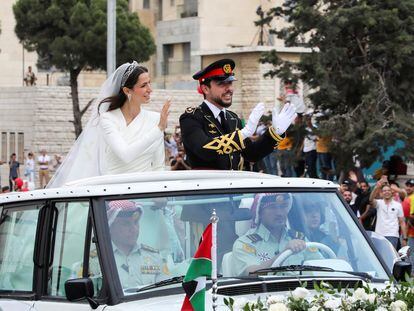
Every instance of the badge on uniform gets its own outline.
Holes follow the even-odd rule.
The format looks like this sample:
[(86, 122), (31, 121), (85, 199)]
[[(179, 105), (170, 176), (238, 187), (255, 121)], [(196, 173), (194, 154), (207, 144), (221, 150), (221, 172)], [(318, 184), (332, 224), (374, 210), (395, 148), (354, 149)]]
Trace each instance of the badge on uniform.
[(159, 274), (161, 270), (159, 265), (142, 265), (141, 268), (141, 273), (144, 274)]
[(271, 259), (268, 253), (266, 252), (261, 252), (263, 253), (258, 253), (259, 260), (263, 262), (266, 261), (270, 260)]
[(243, 248), (242, 246), (243, 251), (244, 251), (248, 253), (252, 253), (256, 254), (256, 249), (248, 244), (244, 243), (243, 244)]

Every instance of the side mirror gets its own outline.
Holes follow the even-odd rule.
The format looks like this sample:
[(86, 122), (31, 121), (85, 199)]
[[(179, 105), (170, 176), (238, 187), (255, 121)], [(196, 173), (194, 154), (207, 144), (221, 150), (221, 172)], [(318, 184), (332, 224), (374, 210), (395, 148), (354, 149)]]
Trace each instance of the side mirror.
[(411, 275), (412, 264), (410, 262), (404, 261), (396, 261), (393, 267), (393, 274), (394, 278), (398, 281), (405, 281), (405, 276), (407, 275)]
[(410, 257), (411, 253), (411, 251), (410, 246), (406, 246), (402, 247), (402, 248), (398, 250), (398, 253), (400, 257), (402, 260), (406, 260)]
[(89, 278), (78, 278), (76, 279), (70, 279), (65, 282), (65, 288), (66, 296), (69, 301), (77, 301), (85, 299), (88, 301), (92, 309), (96, 309), (99, 305), (92, 297), (94, 296), (94, 288), (92, 280)]

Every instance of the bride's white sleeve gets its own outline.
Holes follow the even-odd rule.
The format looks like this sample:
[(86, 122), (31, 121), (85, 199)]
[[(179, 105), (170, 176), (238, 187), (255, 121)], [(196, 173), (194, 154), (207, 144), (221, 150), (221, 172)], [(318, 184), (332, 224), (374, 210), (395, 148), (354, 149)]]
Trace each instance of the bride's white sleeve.
[(104, 139), (106, 143), (116, 155), (119, 159), (125, 163), (129, 163), (145, 152), (153, 143), (163, 137), (163, 132), (156, 126), (145, 134), (137, 138), (135, 142), (129, 144), (125, 142), (113, 121), (107, 115), (103, 114), (100, 118), (100, 127), (102, 131)]

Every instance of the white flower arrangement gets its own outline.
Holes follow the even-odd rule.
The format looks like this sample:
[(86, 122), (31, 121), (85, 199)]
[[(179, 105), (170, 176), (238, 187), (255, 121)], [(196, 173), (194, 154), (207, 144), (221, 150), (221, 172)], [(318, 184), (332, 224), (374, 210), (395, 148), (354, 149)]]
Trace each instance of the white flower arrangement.
[(352, 290), (348, 289), (335, 289), (332, 285), (325, 283), (315, 284), (315, 289), (316, 293), (313, 297), (310, 291), (306, 289), (306, 283), (292, 291), (287, 296), (277, 295), (269, 296), (266, 301), (262, 302), (260, 298), (256, 301), (249, 301), (245, 298), (239, 298), (235, 300), (231, 298), (223, 300), (230, 311), (403, 311), (414, 310), (414, 281), (410, 280), (405, 282), (397, 283), (389, 282), (384, 289), (380, 290), (372, 288), (367, 285)]

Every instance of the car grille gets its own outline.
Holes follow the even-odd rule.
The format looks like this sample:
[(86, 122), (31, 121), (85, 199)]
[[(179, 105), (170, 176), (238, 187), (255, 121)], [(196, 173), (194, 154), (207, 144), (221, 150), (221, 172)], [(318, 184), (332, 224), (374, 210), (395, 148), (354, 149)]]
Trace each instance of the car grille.
[[(314, 282), (320, 283), (321, 280), (302, 280), (301, 282), (297, 281), (281, 281), (279, 280), (274, 282), (270, 281), (264, 281), (260, 283), (255, 282), (252, 284), (247, 283), (227, 286), (219, 286), (217, 292), (219, 295), (232, 296), (263, 293), (269, 292), (292, 291), (298, 287), (305, 287), (310, 290), (314, 289)], [(348, 288), (352, 289), (356, 286), (362, 286), (362, 282), (359, 280), (324, 280), (324, 284), (325, 283), (331, 284), (334, 288)], [(306, 286), (304, 286), (305, 281), (306, 281)]]

